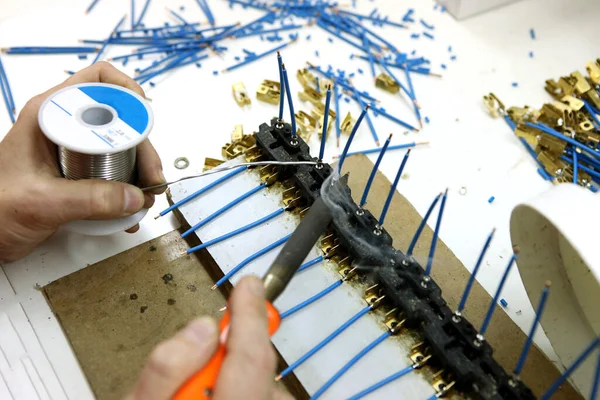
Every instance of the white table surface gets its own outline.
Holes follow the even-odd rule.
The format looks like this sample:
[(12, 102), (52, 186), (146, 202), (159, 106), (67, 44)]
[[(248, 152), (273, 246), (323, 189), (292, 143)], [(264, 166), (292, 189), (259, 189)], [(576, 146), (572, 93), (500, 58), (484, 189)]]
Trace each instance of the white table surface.
[[(433, 10), (433, 2), (412, 0), (398, 4), (395, 1), (359, 2), (359, 12), (368, 13), (375, 7), (398, 22), (408, 6), (416, 8), (415, 16), (435, 25), (435, 40), (410, 38), (411, 32), (423, 32), (419, 22), (406, 32), (389, 26), (379, 31), (400, 49), (430, 58), (432, 70), (443, 73), (443, 79), (414, 75), (413, 80), (422, 111), (432, 121), (418, 134), (404, 134), (404, 130), (381, 117), (374, 120), (381, 139), (394, 132), (393, 143), (428, 140), (431, 145), (414, 150), (405, 171), (409, 177), (400, 181), (399, 190), (423, 214), (435, 194), (447, 187), (450, 191), (440, 237), (467, 267), (472, 269), (487, 234), (494, 226), (498, 230), (477, 280), (493, 294), (512, 248), (508, 228), (510, 212), (516, 204), (549, 188), (550, 184), (538, 176), (535, 165), (503, 121), (490, 119), (482, 105), (481, 96), (493, 90), (507, 105), (527, 104), (537, 107), (550, 99), (543, 90), (543, 80), (568, 74), (599, 55), (600, 46), (594, 41), (596, 23), (600, 15), (600, 2), (581, 0), (525, 0), (458, 23), (448, 14)], [(139, 233), (92, 239), (61, 231), (26, 259), (1, 266), (0, 283), (0, 398), (93, 398), (89, 388), (59, 326), (35, 284), (45, 284), (174, 229), (177, 223), (167, 216), (156, 221), (146, 217)], [(145, 88), (152, 101), (156, 121), (151, 137), (163, 160), (168, 180), (201, 170), (204, 157), (218, 157), (235, 124), (242, 123), (247, 134), (276, 113), (276, 107), (256, 101), (253, 94), (262, 79), (278, 79), (274, 55), (230, 73), (213, 76), (212, 72), (235, 63), (233, 56), (243, 56), (242, 47), (258, 53), (278, 44), (250, 38), (224, 43), (230, 50), (223, 56), (203, 60), (201, 69), (192, 65), (156, 80), (156, 88)], [(84, 15), (87, 1), (0, 0), (0, 47), (23, 45), (77, 45), (80, 38), (103, 39), (128, 9), (129, 1), (101, 0), (91, 15)], [(382, 100), (385, 110), (411, 123), (415, 123), (412, 111), (403, 100), (374, 88), (366, 62), (348, 59), (355, 50), (334, 37), (334, 43), (327, 42), (329, 35), (314, 27), (302, 29), (299, 42), (282, 51), (288, 69), (294, 71), (309, 62), (353, 72), (361, 68), (366, 74), (356, 74), (353, 84)], [(64, 69), (76, 70), (87, 66), (92, 60), (78, 60), (76, 55), (57, 56), (2, 56), (19, 110), (30, 97), (64, 80)], [(521, 328), (528, 329), (534, 314), (517, 271), (513, 269), (502, 296), (508, 303), (506, 311)], [(211, 7), (219, 24), (249, 21), (262, 14), (255, 10), (229, 9), (227, 1), (211, 0)], [(252, 109), (240, 110), (231, 97), (231, 84), (243, 80), (253, 99)], [(144, 22), (154, 26), (170, 19), (163, 7), (171, 2), (154, 0)], [(205, 20), (194, 0), (180, 0), (170, 6), (186, 5), (182, 15), (190, 21)], [(353, 150), (375, 147), (366, 122), (356, 136)], [(392, 180), (403, 152), (389, 153), (380, 168)], [(554, 361), (556, 357), (540, 329), (535, 341)], [(3, 103), (0, 108), (0, 136), (11, 128)], [(181, 155), (191, 159), (188, 170), (175, 170), (173, 160)], [(123, 70), (131, 75), (136, 66), (146, 66), (149, 61), (131, 61)], [(341, 109), (358, 115), (359, 107), (341, 101)], [(125, 54), (129, 48), (111, 47), (106, 56)], [(151, 217), (167, 205), (163, 197), (149, 213)], [(325, 150), (329, 158), (338, 152), (332, 139)], [(290, 77), (294, 93), (301, 89), (297, 79)], [(529, 28), (536, 28), (537, 40), (529, 38)], [(458, 58), (450, 61), (449, 44)], [(466, 187), (466, 195), (459, 194), (460, 187)], [(440, 63), (449, 67), (441, 71)], [(317, 147), (316, 137), (310, 145)], [(497, 198), (489, 205), (490, 196)]]

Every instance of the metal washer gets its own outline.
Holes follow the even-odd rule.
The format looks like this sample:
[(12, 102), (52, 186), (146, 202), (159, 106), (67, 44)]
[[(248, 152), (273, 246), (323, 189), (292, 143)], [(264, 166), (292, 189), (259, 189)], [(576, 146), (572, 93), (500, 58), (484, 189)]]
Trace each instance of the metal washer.
[(189, 165), (189, 160), (185, 157), (179, 157), (175, 159), (174, 164), (175, 168), (180, 169), (186, 169)]

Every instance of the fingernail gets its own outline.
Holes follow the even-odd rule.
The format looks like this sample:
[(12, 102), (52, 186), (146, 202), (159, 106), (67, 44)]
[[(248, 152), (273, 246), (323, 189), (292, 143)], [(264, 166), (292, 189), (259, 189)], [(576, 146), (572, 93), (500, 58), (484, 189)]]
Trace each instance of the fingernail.
[(126, 186), (124, 196), (124, 213), (129, 214), (134, 213), (138, 211), (143, 207), (144, 203), (144, 195), (142, 191), (138, 188), (131, 186)]
[(190, 339), (199, 343), (205, 343), (209, 340), (216, 336), (217, 332), (217, 328), (216, 323), (214, 319), (209, 317), (202, 317), (190, 323), (182, 332), (182, 335)]
[(250, 277), (246, 278), (248, 280), (247, 284), (250, 291), (257, 296), (263, 297), (265, 296), (265, 292), (263, 283), (259, 278), (252, 276), (254, 277)]

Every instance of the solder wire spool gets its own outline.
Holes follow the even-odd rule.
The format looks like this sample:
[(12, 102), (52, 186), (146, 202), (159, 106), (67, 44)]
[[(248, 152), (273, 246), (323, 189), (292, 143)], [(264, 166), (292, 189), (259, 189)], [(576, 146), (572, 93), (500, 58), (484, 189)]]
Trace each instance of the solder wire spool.
[[(99, 83), (86, 83), (67, 87), (50, 95), (40, 107), (38, 118), (40, 127), (44, 133), (58, 148), (58, 155), (61, 172), (65, 178), (74, 180), (85, 179), (102, 179), (133, 184), (136, 179), (136, 146), (147, 138), (153, 126), (153, 113), (146, 100), (131, 90), (115, 85)], [(64, 226), (68, 230), (89, 235), (108, 235), (131, 228), (143, 219), (148, 210), (144, 209), (135, 214), (127, 217), (110, 220), (90, 220), (74, 221)]]

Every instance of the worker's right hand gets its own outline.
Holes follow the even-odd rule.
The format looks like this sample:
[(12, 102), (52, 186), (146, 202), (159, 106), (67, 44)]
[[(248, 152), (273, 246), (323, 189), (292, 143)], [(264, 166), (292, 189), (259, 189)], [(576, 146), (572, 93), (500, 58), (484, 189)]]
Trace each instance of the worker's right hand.
[[(292, 398), (275, 388), (274, 377), (276, 365), (276, 357), (268, 335), (264, 288), (262, 281), (252, 276), (242, 279), (236, 286), (229, 303), (229, 310), (231, 314), (231, 324), (227, 341), (227, 352), (213, 394), (213, 399), (261, 399), (284, 399)], [(171, 399), (179, 387), (202, 368), (210, 359), (217, 347), (218, 341), (217, 325), (213, 319), (204, 317), (194, 321), (172, 338), (158, 345), (152, 352), (139, 380), (126, 400), (164, 400)]]

